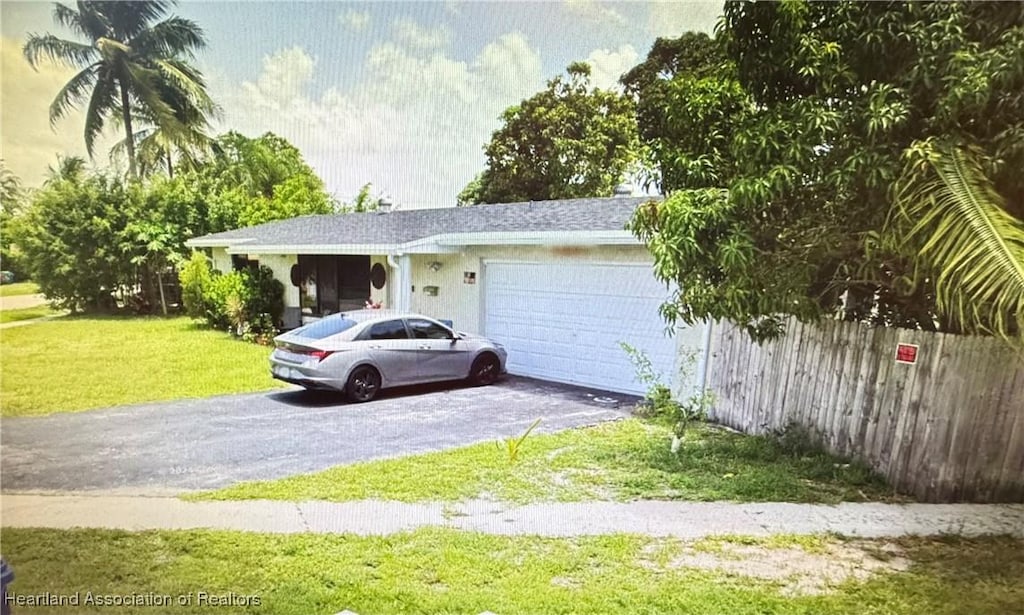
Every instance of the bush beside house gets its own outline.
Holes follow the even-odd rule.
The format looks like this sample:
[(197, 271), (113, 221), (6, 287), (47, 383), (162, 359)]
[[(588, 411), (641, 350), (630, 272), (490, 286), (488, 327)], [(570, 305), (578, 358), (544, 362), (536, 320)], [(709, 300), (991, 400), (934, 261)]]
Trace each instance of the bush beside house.
[(267, 344), (279, 330), (284, 309), (284, 285), (274, 278), (271, 270), (263, 265), (256, 269), (235, 271), (225, 274), (213, 270), (206, 256), (200, 252), (193, 252), (192, 256), (184, 265), (180, 273), (180, 280), (185, 313), (192, 317), (203, 320), (212, 327), (229, 331), (245, 340)]

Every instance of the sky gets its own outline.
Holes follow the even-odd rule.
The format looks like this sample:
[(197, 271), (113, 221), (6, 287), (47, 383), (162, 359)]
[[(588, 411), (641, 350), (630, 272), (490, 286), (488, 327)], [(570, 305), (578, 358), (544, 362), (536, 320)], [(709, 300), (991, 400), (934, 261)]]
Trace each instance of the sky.
[[(566, 0), (557, 2), (180, 2), (171, 12), (194, 21), (206, 32), (208, 45), (193, 61), (206, 77), (210, 93), (223, 110), (215, 132), (235, 130), (252, 137), (271, 131), (293, 142), (337, 199), (350, 201), (364, 184), (373, 183), (372, 194), (387, 197), (398, 207), (408, 209), (454, 205), (456, 195), (485, 165), (483, 147), (500, 124), (500, 112), (538, 91), (576, 59), (591, 64), (593, 85), (612, 88), (620, 75), (645, 57), (656, 37), (675, 37), (689, 30), (712, 31), (723, 3), (698, 1), (603, 3), (592, 0)], [(49, 64), (33, 71), (20, 52), (28, 33), (52, 33), (69, 39), (74, 36), (53, 23), (51, 3), (0, 1), (0, 158), (27, 186), (39, 185), (59, 155), (86, 155), (82, 134), (84, 115), (80, 109), (51, 126), (47, 116), (50, 102), (74, 72), (71, 68)], [(110, 132), (97, 142), (93, 165), (108, 166), (108, 150), (121, 136)]]

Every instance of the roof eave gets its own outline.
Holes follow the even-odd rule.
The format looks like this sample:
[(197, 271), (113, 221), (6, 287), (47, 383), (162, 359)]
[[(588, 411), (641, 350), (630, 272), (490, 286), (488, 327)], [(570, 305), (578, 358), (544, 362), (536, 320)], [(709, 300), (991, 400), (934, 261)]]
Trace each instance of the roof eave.
[(236, 238), (217, 238), (213, 236), (204, 236), (185, 240), (185, 246), (193, 248), (220, 247), (228, 247), (249, 242), (255, 241), (255, 238), (248, 237)]

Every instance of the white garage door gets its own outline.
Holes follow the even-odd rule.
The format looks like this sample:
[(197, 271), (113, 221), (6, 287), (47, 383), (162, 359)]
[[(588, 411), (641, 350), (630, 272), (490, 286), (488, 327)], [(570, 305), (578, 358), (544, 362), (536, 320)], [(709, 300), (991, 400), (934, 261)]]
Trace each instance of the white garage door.
[(634, 367), (620, 345), (621, 341), (643, 350), (668, 384), (673, 382), (676, 340), (665, 334), (665, 324), (657, 310), (668, 295), (667, 288), (653, 277), (650, 265), (532, 263), (488, 262), (485, 269), (485, 334), (506, 346), (509, 373), (627, 393), (644, 393), (644, 386), (636, 380)]

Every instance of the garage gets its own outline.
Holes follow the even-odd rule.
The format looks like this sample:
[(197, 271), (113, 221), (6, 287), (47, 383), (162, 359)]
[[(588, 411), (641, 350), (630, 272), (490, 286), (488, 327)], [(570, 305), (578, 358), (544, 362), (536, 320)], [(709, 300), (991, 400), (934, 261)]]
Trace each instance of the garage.
[(514, 374), (626, 393), (642, 394), (645, 387), (636, 380), (634, 367), (620, 345), (621, 340), (643, 350), (667, 383), (674, 382), (677, 343), (699, 347), (703, 338), (700, 330), (682, 329), (673, 338), (667, 335), (658, 308), (668, 295), (665, 286), (654, 278), (650, 264), (636, 263), (494, 262), (485, 262), (484, 333), (507, 347), (509, 353), (508, 370)]

